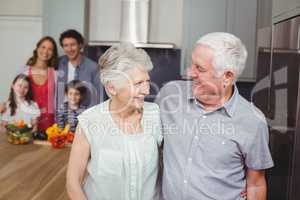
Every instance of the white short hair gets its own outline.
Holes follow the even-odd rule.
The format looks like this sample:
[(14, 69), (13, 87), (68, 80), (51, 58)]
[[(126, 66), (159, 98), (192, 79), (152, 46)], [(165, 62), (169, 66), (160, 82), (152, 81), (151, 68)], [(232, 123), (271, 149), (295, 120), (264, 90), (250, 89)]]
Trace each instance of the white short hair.
[(150, 71), (153, 67), (153, 65), (149, 56), (143, 49), (136, 49), (132, 43), (121, 43), (112, 46), (101, 56), (98, 62), (100, 74), (100, 79), (103, 85), (106, 86), (108, 82), (112, 84), (116, 87), (119, 87), (124, 79), (127, 71), (134, 68), (138, 68), (146, 71)]
[(209, 33), (200, 38), (196, 43), (197, 46), (202, 45), (207, 46), (213, 50), (213, 65), (216, 71), (220, 74), (226, 71), (232, 71), (235, 75), (235, 80), (239, 77), (244, 70), (247, 58), (247, 51), (244, 44), (241, 41), (241, 40), (232, 34), (223, 32), (212, 32), (214, 33)]

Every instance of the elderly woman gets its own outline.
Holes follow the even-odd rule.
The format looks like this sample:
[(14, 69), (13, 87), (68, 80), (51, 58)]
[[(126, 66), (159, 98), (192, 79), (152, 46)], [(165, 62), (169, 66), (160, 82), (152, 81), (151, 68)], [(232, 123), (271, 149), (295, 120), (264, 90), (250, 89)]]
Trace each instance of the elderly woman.
[(143, 49), (136, 49), (132, 44), (124, 43), (119, 45), (113, 46), (107, 50), (99, 60), (100, 72), (100, 78), (110, 98), (106, 101), (87, 110), (78, 117), (79, 121), (71, 151), (67, 174), (67, 190), (71, 199), (144, 200), (150, 200), (159, 199), (158, 172), (159, 168), (158, 165), (159, 157), (158, 148), (162, 140), (158, 105), (144, 101), (145, 96), (149, 94), (149, 78), (148, 71), (153, 68), (150, 58)]

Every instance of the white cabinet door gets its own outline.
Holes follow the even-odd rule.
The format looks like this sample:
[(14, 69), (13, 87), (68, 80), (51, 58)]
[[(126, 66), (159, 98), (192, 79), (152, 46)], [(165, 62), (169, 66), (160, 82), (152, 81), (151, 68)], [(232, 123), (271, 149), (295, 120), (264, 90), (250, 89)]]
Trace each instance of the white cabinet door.
[(272, 14), (273, 18), (273, 23), (276, 23), (287, 19), (298, 15), (300, 14), (300, 0), (273, 0)]
[(248, 53), (248, 57), (245, 69), (244, 70), (239, 79), (239, 80), (244, 81), (255, 81), (256, 73), (256, 34), (257, 26), (256, 28), (257, 12), (257, 1), (253, 0), (228, 0), (227, 9), (228, 7), (227, 14), (228, 18), (227, 19), (227, 31), (235, 35), (240, 38), (245, 45), (247, 49)]
[(89, 24), (88, 29), (89, 41), (112, 41), (114, 42), (119, 41), (120, 32), (121, 12), (121, 0), (90, 0), (89, 7)]
[(300, 0), (273, 0), (273, 16), (276, 17), (276, 16), (284, 14), (293, 10), (300, 6)]
[(42, 13), (42, 1), (40, 0), (28, 0), (24, 1), (16, 0), (0, 0), (0, 15), (3, 16), (21, 16), (40, 17)]
[(34, 49), (37, 41), (41, 38), (42, 34), (42, 0), (28, 0), (24, 1), (16, 0), (0, 0), (0, 57), (1, 63), (0, 72), (1, 76), (0, 87), (0, 102), (6, 101), (8, 97), (9, 92), (11, 83), (16, 74), (26, 63), (27, 59), (31, 56)]
[(183, 27), (182, 34), (183, 32), (182, 42), (181, 70), (181, 74), (184, 78), (186, 75), (186, 70), (190, 67), (191, 63), (191, 53), (197, 40), (206, 33), (218, 31), (226, 31), (227, 14), (226, 7), (226, 1), (214, 0), (184, 0), (183, 11)]
[(156, 43), (171, 43), (175, 44), (176, 48), (181, 48), (182, 40), (182, 31), (183, 9), (183, 3), (187, 0), (150, 0), (151, 5), (150, 10), (150, 17), (149, 38), (149, 42)]
[(289, 9), (293, 9), (297, 7), (300, 7), (300, 0), (289, 0), (288, 3)]
[(289, 9), (289, 4), (291, 0), (273, 0), (273, 3), (272, 16), (275, 17), (283, 13), (288, 11)]
[(41, 17), (13, 16), (0, 16), (0, 57), (1, 63), (0, 72), (1, 76), (0, 93), (0, 103), (7, 100), (10, 87), (12, 81), (21, 67), (25, 66), (27, 60), (32, 54), (37, 42), (42, 36), (42, 21)]

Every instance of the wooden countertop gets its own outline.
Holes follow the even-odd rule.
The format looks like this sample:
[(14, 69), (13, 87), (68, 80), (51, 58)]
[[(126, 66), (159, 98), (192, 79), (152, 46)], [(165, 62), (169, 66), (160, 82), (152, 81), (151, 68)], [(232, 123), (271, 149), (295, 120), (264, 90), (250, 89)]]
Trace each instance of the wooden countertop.
[(50, 146), (39, 145), (35, 144), (19, 145), (15, 145), (9, 144), (6, 140), (6, 133), (0, 133), (0, 199), (7, 200), (66, 200), (68, 199), (65, 187), (65, 183), (66, 171), (70, 148), (58, 149), (54, 149)]

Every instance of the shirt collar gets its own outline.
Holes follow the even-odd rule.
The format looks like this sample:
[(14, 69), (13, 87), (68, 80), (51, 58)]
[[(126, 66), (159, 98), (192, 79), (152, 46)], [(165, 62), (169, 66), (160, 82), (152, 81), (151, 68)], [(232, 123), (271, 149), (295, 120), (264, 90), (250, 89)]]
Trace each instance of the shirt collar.
[(234, 85), (233, 88), (233, 94), (230, 98), (223, 106), (223, 107), (227, 113), (230, 117), (233, 117), (235, 110), (236, 110), (237, 102), (239, 95), (238, 89), (236, 85)]
[(86, 106), (85, 106), (81, 104), (79, 105), (78, 109), (74, 110), (71, 110), (68, 106), (68, 102), (64, 102), (66, 103), (64, 104), (66, 109), (70, 110), (74, 112), (79, 112), (80, 113), (86, 109)]
[[(85, 57), (82, 53), (81, 56), (80, 62), (78, 67), (80, 68), (80, 66), (84, 63), (85, 59)], [(69, 60), (67, 56), (65, 54), (65, 59), (63, 59), (63, 62), (66, 64), (68, 64)]]
[[(233, 117), (234, 113), (236, 109), (237, 100), (239, 95), (238, 89), (236, 85), (234, 83), (233, 90), (233, 94), (230, 98), (222, 107), (225, 111), (228, 116)], [(189, 88), (187, 92), (187, 97), (189, 101), (193, 101), (195, 102), (197, 101), (193, 95), (192, 90), (192, 82), (191, 82), (188, 88)], [(203, 108), (200, 102), (197, 102), (198, 105), (202, 108)], [(219, 108), (218, 110), (220, 110)]]
[(190, 81), (189, 80), (188, 85), (187, 89), (188, 87), (187, 96), (188, 100), (194, 100), (195, 99), (193, 95), (192, 88), (192, 81)]

